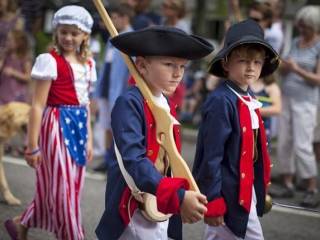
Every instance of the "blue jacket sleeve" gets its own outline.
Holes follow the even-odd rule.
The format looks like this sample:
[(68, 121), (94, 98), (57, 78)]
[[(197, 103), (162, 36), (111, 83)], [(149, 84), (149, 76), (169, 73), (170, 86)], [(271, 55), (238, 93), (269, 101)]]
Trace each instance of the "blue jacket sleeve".
[(202, 123), (199, 131), (195, 161), (193, 171), (195, 178), (199, 185), (201, 192), (207, 196), (209, 202), (221, 197), (222, 177), (222, 166), (224, 159), (228, 139), (232, 131), (231, 117), (230, 116), (232, 110), (231, 105), (225, 97), (221, 96), (215, 96), (208, 100), (204, 107), (202, 115), (203, 115)]
[(146, 156), (145, 119), (144, 120), (143, 103), (134, 97), (124, 97), (120, 96), (117, 100), (112, 112), (111, 121), (113, 135), (123, 160), (124, 166), (135, 182), (138, 188), (142, 191), (154, 194), (156, 194), (157, 187), (162, 177), (153, 164)]

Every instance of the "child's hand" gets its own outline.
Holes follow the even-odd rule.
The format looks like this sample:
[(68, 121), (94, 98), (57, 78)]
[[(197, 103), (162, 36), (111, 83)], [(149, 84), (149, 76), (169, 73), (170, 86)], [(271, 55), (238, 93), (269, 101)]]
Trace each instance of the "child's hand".
[(299, 66), (298, 65), (292, 58), (289, 58), (285, 60), (282, 60), (282, 63), (285, 70), (290, 71), (296, 72)]
[(33, 154), (27, 154), (31, 152), (33, 152), (27, 148), (26, 151), (25, 155), (25, 159), (29, 166), (33, 167), (31, 168), (36, 168), (40, 165), (41, 161), (41, 153), (42, 152), (38, 151)]
[(211, 226), (215, 226), (215, 227), (223, 225), (222, 226), (226, 225), (225, 224), (224, 222), (224, 218), (223, 216), (220, 216), (216, 217), (205, 217), (204, 220), (205, 223)]
[(92, 140), (89, 140), (88, 138), (87, 146), (87, 150), (86, 148), (87, 154), (87, 159), (88, 163), (92, 162), (93, 158), (93, 145)]
[(203, 219), (204, 215), (204, 214), (207, 210), (205, 204), (207, 204), (206, 196), (205, 196), (200, 193), (192, 191), (186, 191), (182, 203), (180, 210), (181, 217), (183, 223), (194, 223)]
[(5, 75), (9, 76), (7, 77), (12, 77), (14, 74), (14, 69), (10, 67), (5, 67), (3, 71)]

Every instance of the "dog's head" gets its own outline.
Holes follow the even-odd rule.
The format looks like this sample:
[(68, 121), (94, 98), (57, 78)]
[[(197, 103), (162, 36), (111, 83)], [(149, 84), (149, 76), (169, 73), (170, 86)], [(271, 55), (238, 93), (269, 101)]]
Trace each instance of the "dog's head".
[(13, 102), (0, 106), (0, 140), (6, 140), (10, 138), (16, 134), (18, 132), (22, 130), (26, 130), (27, 123), (28, 123), (30, 107), (28, 104), (20, 102)]

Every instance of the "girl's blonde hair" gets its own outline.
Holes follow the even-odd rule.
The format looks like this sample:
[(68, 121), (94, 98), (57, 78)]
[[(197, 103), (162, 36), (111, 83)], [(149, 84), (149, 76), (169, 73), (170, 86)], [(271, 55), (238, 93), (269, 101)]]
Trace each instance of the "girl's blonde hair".
[[(81, 43), (80, 47), (77, 51), (77, 55), (80, 61), (80, 62), (84, 63), (89, 60), (90, 57), (92, 57), (92, 54), (89, 47), (89, 37), (88, 37)], [(57, 28), (56, 28), (53, 33), (53, 48), (60, 54), (62, 54), (63, 50), (61, 48), (58, 43), (57, 32)], [(84, 33), (87, 34), (89, 33)]]

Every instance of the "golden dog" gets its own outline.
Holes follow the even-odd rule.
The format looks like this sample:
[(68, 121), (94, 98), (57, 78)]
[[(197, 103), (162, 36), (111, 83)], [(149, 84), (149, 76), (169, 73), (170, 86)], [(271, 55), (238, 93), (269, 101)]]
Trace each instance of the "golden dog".
[(0, 192), (2, 193), (7, 204), (12, 205), (20, 205), (21, 201), (15, 197), (11, 192), (8, 185), (6, 178), (3, 164), (2, 159), (4, 152), (4, 143), (20, 131), (26, 128), (28, 122), (29, 116), (30, 107), (28, 104), (20, 102), (12, 102), (7, 104), (0, 106)]

